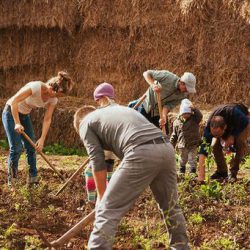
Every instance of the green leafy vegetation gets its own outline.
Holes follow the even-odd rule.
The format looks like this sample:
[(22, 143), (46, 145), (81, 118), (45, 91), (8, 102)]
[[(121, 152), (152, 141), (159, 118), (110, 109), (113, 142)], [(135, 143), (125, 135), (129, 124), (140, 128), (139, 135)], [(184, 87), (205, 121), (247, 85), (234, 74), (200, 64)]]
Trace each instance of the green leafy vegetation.
[(5, 149), (3, 150), (8, 150), (9, 148), (8, 142), (7, 139), (3, 139), (1, 140), (0, 141), (0, 148)]
[(84, 149), (66, 148), (64, 145), (56, 143), (54, 143), (54, 144), (46, 146), (45, 146), (43, 151), (47, 154), (50, 155), (73, 155), (86, 156), (87, 154), (85, 149)]
[(229, 238), (222, 237), (214, 240), (212, 240), (210, 241), (203, 244), (202, 243), (201, 250), (215, 250), (213, 249), (220, 250), (240, 250), (240, 248), (239, 246), (233, 239)]

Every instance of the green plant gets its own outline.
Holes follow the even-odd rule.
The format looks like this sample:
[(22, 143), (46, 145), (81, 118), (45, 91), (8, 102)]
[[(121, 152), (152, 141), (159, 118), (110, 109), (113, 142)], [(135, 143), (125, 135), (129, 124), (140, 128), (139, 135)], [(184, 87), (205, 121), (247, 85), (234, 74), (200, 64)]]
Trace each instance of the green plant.
[(205, 138), (203, 138), (203, 142), (205, 145), (205, 149), (208, 155), (207, 156), (205, 162), (205, 170), (207, 170), (208, 175), (207, 175), (208, 180), (208, 184), (209, 186), (210, 182), (211, 169), (214, 163), (214, 157), (211, 144), (206, 142)]
[(240, 249), (239, 245), (230, 238), (220, 237), (222, 238), (220, 238), (203, 243), (200, 249), (203, 250), (215, 250), (213, 249), (220, 250), (238, 250)]
[(36, 237), (30, 236), (26, 235), (28, 236), (25, 236), (25, 250), (40, 250), (44, 248), (41, 248), (42, 242), (38, 239)]
[(82, 149), (68, 148), (61, 144), (55, 143), (54, 144), (44, 147), (44, 152), (49, 155), (73, 155), (86, 156), (87, 154), (85, 149)]
[(5, 150), (9, 150), (9, 147), (7, 139), (2, 139), (4, 140), (0, 140), (0, 148), (4, 149)]
[(9, 238), (15, 233), (16, 229), (16, 224), (14, 223), (9, 227), (7, 228), (3, 235), (4, 235), (4, 238), (7, 239)]
[(214, 181), (212, 182), (211, 182), (206, 185), (201, 185), (200, 190), (201, 194), (206, 197), (214, 198), (219, 199), (222, 195), (222, 191), (221, 193), (222, 188), (219, 182), (215, 181)]
[(202, 217), (200, 213), (193, 213), (189, 218), (189, 223), (190, 221), (193, 225), (197, 224), (195, 225), (199, 224), (203, 224), (202, 223), (205, 219)]
[(248, 193), (247, 188), (248, 184), (248, 180), (244, 181), (246, 182), (238, 183), (240, 182), (233, 183), (229, 183), (226, 185), (224, 187), (222, 191), (222, 199), (224, 203), (229, 204), (242, 205), (248, 201)]
[(250, 155), (249, 155), (245, 157), (241, 165), (241, 168), (244, 169), (250, 169)]

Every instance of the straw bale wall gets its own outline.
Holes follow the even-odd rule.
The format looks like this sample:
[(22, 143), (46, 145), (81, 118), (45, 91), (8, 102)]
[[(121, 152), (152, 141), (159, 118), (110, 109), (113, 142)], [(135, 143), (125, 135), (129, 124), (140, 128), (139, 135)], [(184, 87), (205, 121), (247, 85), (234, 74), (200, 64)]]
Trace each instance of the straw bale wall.
[[(45, 81), (59, 70), (66, 70), (70, 73), (77, 84), (73, 92), (74, 96), (80, 98), (84, 104), (91, 102), (93, 90), (98, 83), (106, 80), (115, 86), (117, 100), (121, 103), (125, 103), (142, 95), (148, 87), (142, 76), (143, 71), (150, 69), (167, 69), (179, 75), (186, 71), (194, 72), (198, 79), (197, 86), (198, 93), (190, 97), (195, 104), (202, 107), (206, 105), (210, 107), (221, 103), (241, 101), (250, 106), (249, 90), (250, 66), (250, 4), (248, 0), (140, 0), (44, 0), (40, 1), (30, 0), (11, 1), (3, 0), (0, 4), (0, 98), (6, 98), (12, 95), (25, 83), (32, 80), (41, 80)], [(65, 111), (60, 113), (61, 121), (67, 121), (70, 111), (67, 106), (62, 106)], [(58, 135), (56, 125), (49, 136), (59, 140), (66, 138)], [(65, 129), (60, 128), (61, 133), (71, 134), (71, 128), (65, 125)], [(74, 145), (75, 137), (67, 138), (67, 143)], [(75, 101), (71, 99), (73, 107)]]
[(14, 26), (20, 29), (24, 27), (34, 28), (45, 27), (49, 29), (57, 27), (67, 30), (69, 32), (73, 32), (76, 26), (77, 22), (77, 18), (79, 17), (77, 7), (77, 1), (73, 1), (69, 0), (65, 1), (59, 0), (1, 0), (0, 7), (0, 29), (12, 27)]

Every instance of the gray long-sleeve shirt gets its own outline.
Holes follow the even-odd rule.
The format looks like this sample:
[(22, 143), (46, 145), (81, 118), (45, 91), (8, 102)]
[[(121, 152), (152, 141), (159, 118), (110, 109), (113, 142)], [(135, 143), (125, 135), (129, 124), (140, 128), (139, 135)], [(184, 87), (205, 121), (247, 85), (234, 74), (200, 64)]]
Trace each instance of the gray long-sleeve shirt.
[(106, 107), (95, 110), (86, 116), (80, 124), (80, 136), (85, 146), (90, 158), (94, 171), (97, 171), (105, 169), (104, 156), (104, 150), (109, 150), (113, 152), (121, 159), (132, 149), (139, 145), (156, 138), (162, 137), (163, 135), (160, 129), (151, 124), (147, 119), (138, 112), (130, 108), (114, 104), (113, 104)]

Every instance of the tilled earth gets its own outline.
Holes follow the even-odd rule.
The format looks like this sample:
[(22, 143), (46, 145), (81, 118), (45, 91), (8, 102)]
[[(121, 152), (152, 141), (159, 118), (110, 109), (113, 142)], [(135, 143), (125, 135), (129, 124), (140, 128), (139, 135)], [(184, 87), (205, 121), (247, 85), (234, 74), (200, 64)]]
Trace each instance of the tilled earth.
[[(46, 249), (46, 245), (42, 242), (34, 228), (38, 228), (50, 242), (61, 236), (83, 217), (93, 209), (86, 202), (86, 192), (84, 188), (84, 179), (82, 175), (72, 182), (58, 197), (54, 195), (62, 184), (60, 180), (38, 155), (38, 160), (40, 183), (38, 187), (26, 187), (25, 182), (27, 172), (24, 154), (20, 160), (20, 168), (18, 181), (11, 190), (7, 185), (7, 151), (1, 150), (0, 167), (0, 249)], [(241, 176), (237, 184), (221, 184), (222, 190), (220, 197), (215, 198), (201, 195), (200, 188), (192, 179), (183, 181), (179, 184), (180, 204), (183, 209), (187, 222), (190, 244), (192, 249), (250, 249), (250, 199), (249, 168), (241, 170)], [(115, 240), (114, 249), (166, 249), (167, 239), (162, 221), (155, 202), (152, 197), (150, 190), (146, 190), (137, 201), (135, 205), (121, 222)], [(80, 166), (85, 158), (77, 156), (48, 156), (53, 165), (67, 178)], [(89, 225), (59, 249), (86, 249), (87, 241), (93, 225)], [(83, 205), (83, 211), (76, 210)]]

